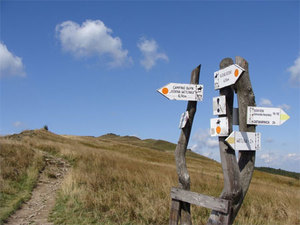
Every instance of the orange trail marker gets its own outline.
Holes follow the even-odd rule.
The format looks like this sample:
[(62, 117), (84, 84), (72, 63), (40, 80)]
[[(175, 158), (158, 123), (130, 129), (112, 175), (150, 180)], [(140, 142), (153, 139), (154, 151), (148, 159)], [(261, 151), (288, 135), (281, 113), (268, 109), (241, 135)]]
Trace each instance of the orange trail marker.
[(236, 78), (239, 74), (239, 70), (237, 68), (234, 73), (234, 74)]
[(162, 91), (162, 93), (166, 95), (166, 93), (167, 95), (169, 91), (168, 88), (163, 88)]
[(210, 120), (210, 132), (211, 136), (228, 136), (229, 134), (228, 122), (228, 118), (226, 117), (221, 117), (217, 118), (214, 118)]

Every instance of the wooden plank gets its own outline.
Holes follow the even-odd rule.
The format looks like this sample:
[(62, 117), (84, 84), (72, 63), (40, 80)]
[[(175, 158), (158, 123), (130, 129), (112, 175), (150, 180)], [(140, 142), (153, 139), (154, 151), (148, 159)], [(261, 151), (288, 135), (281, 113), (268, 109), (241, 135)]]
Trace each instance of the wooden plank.
[(213, 197), (185, 190), (173, 187), (171, 190), (171, 198), (177, 200), (178, 200), (199, 206), (207, 208), (212, 209), (219, 212), (228, 213), (228, 206), (229, 204), (227, 200)]
[(169, 225), (178, 225), (178, 223), (180, 219), (181, 211), (180, 201), (173, 199), (172, 198), (170, 213)]

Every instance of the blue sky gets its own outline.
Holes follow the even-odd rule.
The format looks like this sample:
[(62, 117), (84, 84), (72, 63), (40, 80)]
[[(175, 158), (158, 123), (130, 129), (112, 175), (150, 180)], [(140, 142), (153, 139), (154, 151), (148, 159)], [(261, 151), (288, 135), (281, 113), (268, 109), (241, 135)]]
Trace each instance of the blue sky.
[(198, 104), (189, 146), (195, 151), (219, 161), (218, 138), (208, 135), (210, 118), (214, 118), (212, 111), (212, 98), (220, 94), (213, 87), (213, 73), (218, 70), (220, 61), (226, 57), (243, 56), (249, 63), (249, 73), (258, 106), (281, 107), (289, 114), (290, 119), (281, 126), (257, 126), (257, 132), (262, 132), (262, 149), (257, 152), (256, 166), (267, 166), (300, 172), (300, 91), (300, 75), (299, 20), (300, 8), (299, 1), (186, 1), (152, 1), (61, 1), (1, 1), (0, 76), (0, 134), (4, 135), (19, 132), (25, 129), (36, 129), (48, 125), (50, 131), (60, 134), (89, 135), (98, 136), (111, 132), (122, 135), (135, 135), (141, 138), (163, 139), (176, 143), (180, 133), (178, 126), (181, 113), (185, 111), (187, 103), (182, 101), (169, 101), (155, 91), (169, 82), (189, 83), (191, 71), (201, 63), (200, 83), (204, 85), (204, 100)]

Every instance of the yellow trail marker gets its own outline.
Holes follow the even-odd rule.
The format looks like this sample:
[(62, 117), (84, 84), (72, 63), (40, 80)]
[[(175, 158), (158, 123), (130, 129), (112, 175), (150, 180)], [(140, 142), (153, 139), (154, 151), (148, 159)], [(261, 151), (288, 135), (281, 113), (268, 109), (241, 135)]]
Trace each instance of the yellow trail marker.
[(261, 135), (260, 133), (252, 132), (243, 132), (233, 131), (225, 140), (233, 150), (242, 151), (251, 151), (260, 150), (261, 148)]

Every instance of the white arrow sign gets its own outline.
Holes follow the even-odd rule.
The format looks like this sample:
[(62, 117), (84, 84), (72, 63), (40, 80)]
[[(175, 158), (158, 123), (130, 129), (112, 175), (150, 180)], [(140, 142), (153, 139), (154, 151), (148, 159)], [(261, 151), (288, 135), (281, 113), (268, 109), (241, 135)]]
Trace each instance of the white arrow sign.
[(214, 73), (214, 85), (215, 89), (220, 89), (224, 87), (229, 86), (235, 83), (238, 79), (244, 70), (244, 69), (236, 64), (232, 64), (234, 65), (229, 66)]
[(248, 106), (247, 111), (247, 124), (260, 125), (280, 125), (290, 118), (282, 109), (278, 108), (258, 107), (256, 107)]
[(196, 101), (202, 101), (203, 97), (203, 85), (191, 84), (171, 83), (170, 83), (165, 86), (157, 90), (160, 93), (166, 97), (171, 100), (177, 100)]
[(260, 133), (250, 132), (243, 132), (233, 131), (225, 140), (232, 148), (233, 149), (239, 151), (249, 151), (260, 150), (261, 148), (261, 135)]

